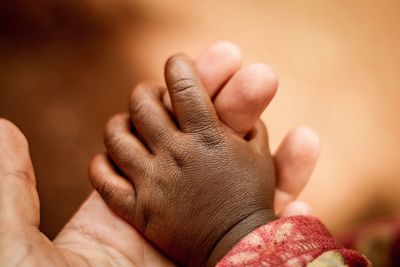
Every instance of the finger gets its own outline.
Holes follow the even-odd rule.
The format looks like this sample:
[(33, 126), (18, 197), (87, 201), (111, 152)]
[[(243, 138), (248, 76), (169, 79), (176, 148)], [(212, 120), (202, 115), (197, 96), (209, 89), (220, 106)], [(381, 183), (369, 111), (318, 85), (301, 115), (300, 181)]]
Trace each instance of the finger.
[(134, 186), (127, 180), (123, 177), (118, 174), (106, 155), (98, 154), (92, 161), (90, 165), (89, 172), (90, 180), (93, 186), (110, 208), (119, 214), (126, 214), (126, 203), (133, 203), (135, 196), (135, 190)]
[[(201, 53), (197, 58), (195, 62), (195, 68), (201, 80), (211, 99), (215, 99), (214, 98), (222, 87), (236, 71), (238, 71), (242, 63), (242, 54), (238, 46), (230, 42), (225, 41), (221, 41), (214, 44)], [(164, 95), (164, 103), (171, 112), (172, 108), (168, 93)]]
[(109, 155), (117, 166), (127, 175), (136, 170), (145, 170), (150, 163), (151, 154), (138, 138), (131, 132), (130, 119), (128, 114), (119, 114), (110, 119), (106, 126), (104, 140)]
[(162, 97), (166, 90), (166, 89), (153, 83), (142, 83), (135, 88), (132, 93), (130, 103), (130, 111), (131, 119), (136, 129), (150, 150), (154, 153), (160, 145), (165, 145), (166, 143), (170, 143), (177, 129), (168, 112), (162, 102)]
[(31, 162), (27, 140), (17, 127), (7, 120), (0, 119), (0, 225), (10, 225), (14, 227), (17, 225), (28, 225), (38, 227), (40, 215), (39, 206), (39, 201), (33, 167)]
[(244, 136), (252, 128), (274, 96), (277, 90), (278, 84), (278, 80), (276, 74), (267, 65), (261, 64), (253, 64), (239, 70), (227, 83), (215, 98), (214, 103), (217, 113), (221, 121), (240, 136)]
[(317, 134), (310, 129), (302, 126), (291, 131), (286, 137), (277, 151), (274, 157), (275, 167), (276, 165), (277, 187), (275, 198), (275, 207), (277, 212), (284, 206), (291, 201), (296, 198), (308, 181), (315, 166), (318, 159), (320, 148), (320, 142)]
[(200, 78), (208, 92), (211, 98), (214, 98), (222, 87), (232, 76), (237, 71), (238, 71), (242, 63), (242, 55), (240, 50), (235, 44), (228, 42), (218, 42), (213, 45), (202, 53), (200, 54), (195, 63), (195, 67), (198, 72)]
[(253, 147), (256, 150), (261, 154), (270, 153), (269, 150), (268, 133), (266, 127), (264, 123), (260, 118), (256, 123), (255, 125), (245, 137)]
[(304, 216), (308, 216), (312, 215), (312, 210), (310, 206), (303, 202), (299, 201), (292, 201), (284, 207), (279, 214), (279, 217), (284, 217), (297, 216), (301, 215)]
[(167, 62), (165, 68), (165, 79), (171, 99), (173, 109), (180, 127), (182, 131), (190, 133), (204, 132), (206, 130), (215, 129), (217, 126), (217, 119), (213, 105), (198, 76), (190, 59), (184, 55), (177, 55), (170, 58)]

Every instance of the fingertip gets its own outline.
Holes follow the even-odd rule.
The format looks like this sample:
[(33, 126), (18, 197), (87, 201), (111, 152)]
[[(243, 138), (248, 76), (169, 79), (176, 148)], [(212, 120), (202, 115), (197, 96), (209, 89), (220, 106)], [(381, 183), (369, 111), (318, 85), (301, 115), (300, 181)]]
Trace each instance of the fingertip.
[(25, 227), (27, 225), (37, 227), (39, 224), (39, 200), (36, 185), (35, 175), (30, 157), (29, 150), (28, 141), (19, 129), (12, 123), (5, 119), (0, 119), (0, 192), (0, 220), (5, 226), (9, 225), (15, 228), (21, 226)]
[(17, 144), (21, 146), (29, 147), (28, 141), (24, 135), (17, 126), (8, 120), (3, 118), (0, 118), (0, 142), (4, 142), (4, 144)]
[(182, 76), (186, 74), (187, 76), (187, 73), (188, 65), (192, 65), (192, 62), (190, 58), (186, 55), (182, 53), (178, 53), (168, 58), (165, 64), (165, 74), (167, 81), (169, 77), (170, 78), (173, 78), (177, 76)]
[(232, 42), (225, 40), (220, 40), (222, 41), (218, 41), (212, 45), (206, 50), (203, 53), (207, 51), (211, 51), (211, 52), (223, 54), (224, 56), (228, 56), (234, 58), (234, 62), (241, 63), (242, 59), (242, 54), (240, 49), (237, 45)]
[(243, 68), (243, 83), (253, 83), (253, 93), (261, 99), (264, 99), (269, 102), (273, 97), (276, 93), (279, 84), (278, 77), (274, 70), (268, 65), (261, 63), (255, 63)]
[(304, 126), (300, 126), (295, 128), (291, 131), (287, 137), (286, 144), (287, 147), (291, 147), (290, 154), (291, 158), (302, 158), (308, 161), (313, 161), (318, 159), (320, 152), (320, 139), (318, 135), (315, 131), (308, 127)]
[(241, 51), (238, 46), (230, 42), (226, 41), (220, 41), (210, 46), (210, 47), (205, 50), (197, 57), (195, 65), (196, 69), (199, 74), (199, 76), (208, 92), (211, 97), (214, 97), (222, 85), (239, 69), (242, 64), (243, 57)]
[[(317, 162), (319, 155), (320, 147), (318, 135), (314, 131), (307, 127), (302, 126), (294, 129), (286, 136), (277, 151), (274, 157), (276, 174), (277, 188), (286, 195), (293, 199), (297, 196), (307, 183)], [(277, 198), (276, 202), (282, 205), (281, 203), (287, 203), (287, 198)]]
[(6, 128), (4, 129), (13, 128), (18, 128), (14, 125), (16, 124), (14, 124), (8, 120), (4, 118), (0, 117), (0, 129)]
[(94, 178), (99, 177), (100, 173), (102, 173), (104, 170), (104, 165), (106, 162), (107, 157), (103, 154), (98, 154), (92, 159), (89, 165), (89, 176), (91, 179)]
[(129, 115), (126, 113), (120, 113), (113, 115), (107, 122), (105, 128), (109, 130), (114, 128), (118, 125), (119, 127), (123, 121), (125, 125), (125, 123), (129, 121)]
[(18, 128), (15, 125), (8, 120), (4, 118), (1, 118), (0, 116), (0, 128), (1, 130), (5, 129), (9, 129)]
[(125, 113), (121, 113), (113, 116), (107, 121), (104, 131), (104, 142), (108, 150), (110, 147), (110, 145), (112, 145), (114, 141), (119, 139), (118, 135), (117, 137), (119, 131), (128, 127), (127, 124), (129, 124), (129, 115)]
[(128, 165), (131, 159), (131, 155), (134, 150), (132, 149), (140, 148), (144, 148), (138, 151), (145, 151), (145, 146), (141, 144), (131, 132), (130, 120), (129, 115), (125, 113), (113, 115), (107, 122), (104, 131), (104, 143), (108, 154), (116, 163), (120, 167)]
[(276, 74), (270, 67), (264, 64), (256, 63), (243, 68), (234, 75), (217, 96), (214, 102), (217, 112), (222, 121), (238, 134), (242, 135), (248, 132), (253, 126), (272, 99), (277, 91), (278, 81)]
[(133, 89), (130, 94), (129, 103), (129, 108), (131, 108), (133, 102), (136, 102), (141, 96), (141, 90), (142, 92), (143, 88), (147, 88), (149, 84), (152, 84), (152, 82), (144, 81), (143, 83), (143, 81), (135, 85)]
[(292, 201), (280, 212), (279, 217), (301, 216), (311, 216), (312, 214), (312, 209), (309, 205), (304, 202), (300, 201)]
[[(219, 60), (223, 60), (226, 62), (229, 62), (232, 68), (237, 68), (241, 65), (243, 60), (243, 56), (241, 51), (239, 47), (235, 44), (231, 42), (227, 41), (218, 41), (200, 54), (196, 61), (196, 67), (204, 67), (209, 69), (210, 65), (211, 64), (207, 64), (206, 60), (208, 60), (212, 63), (218, 63)], [(220, 63), (224, 63), (222, 62), (220, 61)]]
[(29, 151), (29, 144), (26, 138), (16, 125), (9, 121), (5, 119), (0, 118), (0, 175), (7, 173), (26, 173), (33, 185), (36, 185), (35, 177)]
[(298, 126), (300, 127), (296, 127), (294, 130), (299, 139), (302, 139), (308, 142), (305, 144), (309, 147), (315, 148), (316, 152), (320, 150), (316, 148), (320, 148), (320, 139), (318, 135), (315, 131), (308, 127), (304, 126)]
[(107, 156), (104, 154), (99, 154), (94, 157), (90, 163), (89, 170), (89, 175), (90, 181), (96, 190), (109, 205), (116, 207), (121, 204), (126, 197), (134, 194), (135, 188), (134, 190), (133, 184), (119, 174), (117, 172)]
[(188, 87), (190, 87), (197, 85), (202, 85), (194, 68), (193, 63), (189, 57), (184, 54), (177, 54), (172, 56), (166, 61), (164, 72), (165, 76), (165, 80), (168, 90), (172, 102), (174, 102), (175, 95), (181, 91), (185, 91)]
[(89, 165), (89, 177), (92, 184), (95, 189), (98, 190), (105, 182), (105, 177), (110, 175), (111, 170), (110, 172), (110, 167), (106, 155), (102, 154), (97, 154), (91, 161)]

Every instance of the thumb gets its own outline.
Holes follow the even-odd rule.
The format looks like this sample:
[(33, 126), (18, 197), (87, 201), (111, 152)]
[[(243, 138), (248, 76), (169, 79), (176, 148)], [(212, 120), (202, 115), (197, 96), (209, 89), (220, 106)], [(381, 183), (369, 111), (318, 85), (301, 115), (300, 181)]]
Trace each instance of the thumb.
[(24, 226), (28, 225), (38, 227), (40, 218), (39, 203), (38, 192), (37, 194), (34, 172), (30, 157), (28, 144), (26, 139), (19, 129), (15, 125), (8, 121), (0, 118), (0, 225), (10, 225), (13, 227)]

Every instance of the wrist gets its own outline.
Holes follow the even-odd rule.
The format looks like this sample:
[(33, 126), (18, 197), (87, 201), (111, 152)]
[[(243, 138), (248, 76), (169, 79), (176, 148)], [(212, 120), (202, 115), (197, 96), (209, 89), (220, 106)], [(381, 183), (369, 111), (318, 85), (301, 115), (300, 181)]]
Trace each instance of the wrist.
[(218, 242), (210, 254), (207, 261), (206, 266), (215, 266), (241, 239), (255, 230), (259, 227), (268, 223), (274, 220), (276, 220), (276, 216), (272, 210), (263, 209), (252, 214), (247, 217), (239, 222), (226, 233)]

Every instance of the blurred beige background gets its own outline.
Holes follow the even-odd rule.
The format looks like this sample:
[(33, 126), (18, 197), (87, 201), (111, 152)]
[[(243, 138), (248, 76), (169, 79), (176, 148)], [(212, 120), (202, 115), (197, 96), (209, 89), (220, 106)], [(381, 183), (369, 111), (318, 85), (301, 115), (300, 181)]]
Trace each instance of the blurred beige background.
[(269, 127), (272, 144), (275, 148), (289, 129), (299, 125), (306, 125), (316, 130), (322, 139), (322, 154), (318, 165), (301, 198), (311, 204), (315, 213), (336, 233), (371, 217), (400, 214), (400, 164), (400, 104), (400, 1), (388, 1), (187, 1), (63, 0), (57, 1), (42, 0), (29, 4), (17, 0), (0, 3), (0, 116), (11, 119), (22, 129), (29, 139), (37, 174), (42, 207), (42, 229), (52, 237), (72, 214), (91, 190), (86, 173), (89, 160), (95, 153), (103, 150), (101, 137), (103, 125), (112, 114), (126, 109), (129, 92), (137, 81), (144, 79), (162, 79), (163, 64), (170, 54), (183, 51), (193, 56), (217, 40), (231, 40), (242, 48), (246, 64), (260, 62), (270, 64), (280, 76), (280, 86), (277, 96), (263, 116)]

